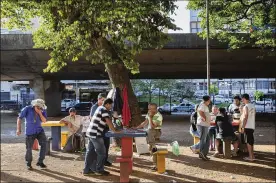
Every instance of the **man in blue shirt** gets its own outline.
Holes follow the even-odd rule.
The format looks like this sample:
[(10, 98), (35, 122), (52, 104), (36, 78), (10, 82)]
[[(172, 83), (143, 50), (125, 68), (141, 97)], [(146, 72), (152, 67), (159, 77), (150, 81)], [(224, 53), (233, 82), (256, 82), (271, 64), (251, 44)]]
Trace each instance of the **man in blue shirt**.
[(46, 111), (47, 107), (45, 104), (44, 100), (40, 99), (36, 99), (31, 102), (31, 105), (27, 106), (22, 109), (17, 121), (17, 135), (19, 136), (21, 133), (21, 122), (24, 117), (25, 119), (25, 124), (26, 146), (26, 152), (25, 159), (27, 164), (27, 168), (28, 170), (32, 170), (31, 161), (32, 163), (32, 149), (34, 142), (35, 139), (37, 139), (41, 147), (38, 161), (36, 165), (42, 168), (46, 168), (46, 165), (42, 162), (45, 158), (46, 150), (46, 136), (44, 130), (41, 125), (42, 122), (46, 122), (47, 114), (46, 116)]

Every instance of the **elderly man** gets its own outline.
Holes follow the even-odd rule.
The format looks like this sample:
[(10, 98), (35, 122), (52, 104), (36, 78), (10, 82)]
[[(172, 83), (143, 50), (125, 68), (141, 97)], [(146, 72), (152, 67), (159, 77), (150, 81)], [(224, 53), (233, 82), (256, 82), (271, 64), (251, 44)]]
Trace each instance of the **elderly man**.
[[(61, 122), (59, 123), (63, 123), (67, 125), (69, 130), (69, 134), (64, 149), (65, 152), (73, 152), (78, 151), (84, 149), (85, 145), (84, 144), (84, 140), (85, 140), (81, 133), (82, 129), (83, 121), (83, 117), (79, 115), (76, 115), (77, 110), (76, 112), (75, 108), (71, 108), (69, 111), (69, 116), (67, 116), (59, 121)], [(76, 143), (73, 143), (74, 142)]]
[[(148, 126), (147, 131), (148, 135), (149, 149), (151, 153), (155, 150), (156, 150), (156, 144), (155, 146), (156, 141), (156, 137), (158, 139), (161, 135), (161, 130), (163, 119), (162, 115), (158, 112), (157, 108), (157, 104), (153, 103), (152, 103), (148, 105), (148, 113), (144, 122), (143, 121), (140, 125), (136, 127), (136, 129), (140, 128), (144, 128), (147, 124)], [(157, 157), (153, 156), (153, 161), (154, 165), (152, 169), (153, 170), (157, 170), (156, 163), (156, 158)]]
[(26, 153), (25, 158), (28, 170), (32, 170), (33, 169), (31, 164), (32, 162), (32, 149), (34, 142), (35, 139), (37, 139), (41, 147), (40, 150), (39, 157), (38, 161), (36, 165), (42, 168), (46, 168), (46, 165), (42, 162), (45, 158), (46, 150), (46, 138), (44, 130), (40, 124), (46, 122), (47, 114), (46, 116), (46, 111), (47, 107), (45, 104), (44, 100), (40, 99), (36, 99), (31, 102), (31, 105), (27, 106), (22, 109), (20, 114), (17, 120), (17, 135), (19, 136), (21, 133), (21, 122), (24, 117), (25, 119), (25, 124), (26, 146)]

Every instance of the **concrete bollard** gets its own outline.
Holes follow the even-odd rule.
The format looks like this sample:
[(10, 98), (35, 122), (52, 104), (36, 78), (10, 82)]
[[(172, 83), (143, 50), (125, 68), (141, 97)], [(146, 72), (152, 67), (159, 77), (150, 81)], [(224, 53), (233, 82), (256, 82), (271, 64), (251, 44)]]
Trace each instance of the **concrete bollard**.
[(227, 159), (231, 158), (231, 140), (225, 140), (224, 138), (223, 143), (223, 150), (224, 158), (228, 158)]

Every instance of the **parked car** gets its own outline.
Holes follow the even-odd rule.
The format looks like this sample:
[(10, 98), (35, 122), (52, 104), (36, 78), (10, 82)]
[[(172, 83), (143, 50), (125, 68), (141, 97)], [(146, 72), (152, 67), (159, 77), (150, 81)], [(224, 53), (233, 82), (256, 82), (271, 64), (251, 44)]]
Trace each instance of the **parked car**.
[(170, 106), (170, 103), (166, 103), (163, 105), (158, 107), (158, 111), (161, 113), (171, 112), (174, 106), (175, 108), (177, 105), (172, 103)]
[(1, 110), (14, 110), (18, 109), (19, 105), (18, 107), (17, 101), (9, 100), (1, 100), (1, 107), (0, 105)]
[(78, 103), (71, 107), (66, 108), (67, 113), (68, 112), (70, 108), (74, 107), (77, 111), (90, 111), (91, 107), (92, 107), (92, 103), (90, 102), (80, 102), (82, 103)]
[(189, 103), (182, 103), (177, 106), (172, 107), (172, 111), (175, 112), (194, 112), (195, 106), (195, 104)]
[[(215, 95), (214, 98), (214, 103), (217, 104), (226, 103), (230, 103), (231, 101), (231, 99), (223, 96), (224, 95)], [(210, 98), (213, 100), (213, 97)]]
[(76, 103), (77, 102), (73, 99), (63, 99), (61, 102), (61, 111), (65, 111), (68, 107), (69, 108), (73, 107)]
[(252, 101), (252, 103), (261, 105), (265, 104), (265, 105), (269, 106), (273, 105), (273, 103), (272, 99), (266, 99), (261, 101), (259, 100)]

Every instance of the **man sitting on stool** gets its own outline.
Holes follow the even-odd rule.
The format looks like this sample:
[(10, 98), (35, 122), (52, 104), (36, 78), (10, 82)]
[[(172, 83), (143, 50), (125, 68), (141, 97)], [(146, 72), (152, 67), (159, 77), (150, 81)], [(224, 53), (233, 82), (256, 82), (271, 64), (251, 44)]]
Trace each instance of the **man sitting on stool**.
[[(158, 112), (157, 108), (157, 104), (153, 103), (152, 103), (148, 105), (148, 113), (144, 122), (143, 122), (138, 126), (134, 129), (143, 128), (147, 125), (148, 125), (147, 134), (148, 135), (149, 149), (149, 150), (152, 154), (155, 149), (156, 152), (156, 147), (155, 142), (156, 144), (156, 138), (160, 138), (161, 134), (161, 128), (163, 119), (162, 115)], [(157, 161), (155, 156), (153, 156), (153, 161), (154, 165), (152, 168), (152, 170), (157, 171), (156, 162)]]

